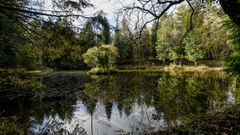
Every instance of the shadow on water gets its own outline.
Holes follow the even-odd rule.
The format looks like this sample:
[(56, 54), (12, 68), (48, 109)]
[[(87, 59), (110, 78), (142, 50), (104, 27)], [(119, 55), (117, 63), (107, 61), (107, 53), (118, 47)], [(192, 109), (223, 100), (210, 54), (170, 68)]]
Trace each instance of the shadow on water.
[(25, 102), (24, 99), (19, 98), (16, 103), (9, 105), (1, 105), (0, 120), (1, 120), (0, 133), (19, 134), (87, 134), (91, 135), (100, 134), (142, 134), (155, 133), (159, 131), (165, 131), (174, 132), (172, 129), (179, 127), (207, 113), (215, 110), (238, 102), (239, 92), (239, 87), (238, 80), (236, 79), (216, 74), (208, 74), (206, 75), (192, 74), (177, 75), (173, 76), (166, 73), (159, 74), (129, 73), (123, 73), (114, 75), (102, 76), (89, 76), (81, 74), (71, 73), (54, 73), (41, 76), (41, 82), (47, 87), (40, 91), (35, 93), (35, 98), (31, 98), (31, 102)]

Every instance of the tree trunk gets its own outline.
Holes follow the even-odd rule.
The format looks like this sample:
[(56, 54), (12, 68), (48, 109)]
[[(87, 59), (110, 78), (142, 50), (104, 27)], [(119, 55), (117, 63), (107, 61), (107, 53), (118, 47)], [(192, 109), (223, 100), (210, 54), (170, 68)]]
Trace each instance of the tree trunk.
[(240, 0), (219, 0), (220, 3), (224, 11), (231, 19), (234, 23), (240, 27)]

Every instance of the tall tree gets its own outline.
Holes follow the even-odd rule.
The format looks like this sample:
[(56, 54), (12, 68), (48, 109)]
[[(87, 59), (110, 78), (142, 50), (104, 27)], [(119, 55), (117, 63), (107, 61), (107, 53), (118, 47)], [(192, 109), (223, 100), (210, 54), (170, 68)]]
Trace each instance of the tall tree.
[(102, 17), (104, 18), (101, 18), (100, 23), (101, 23), (103, 28), (102, 29), (101, 35), (102, 37), (103, 44), (109, 44), (111, 42), (110, 38), (111, 40), (110, 35), (110, 27), (108, 21), (106, 17)]
[(152, 55), (154, 58), (158, 55), (156, 53), (157, 39), (157, 31), (158, 25), (159, 25), (157, 21), (155, 21), (152, 26), (151, 31), (151, 38), (153, 50)]
[(94, 34), (93, 27), (91, 21), (87, 21), (85, 25), (84, 24), (84, 28), (81, 31), (79, 35), (79, 41), (82, 48), (82, 53), (85, 53), (87, 50), (88, 49), (96, 45), (95, 32)]
[(117, 28), (115, 30), (115, 34), (113, 44), (118, 48), (119, 56), (117, 62), (119, 64), (128, 64), (132, 63), (133, 55), (133, 43), (131, 39), (131, 35), (127, 20), (125, 19), (123, 19), (119, 27), (118, 25)]
[(178, 54), (179, 55), (177, 50), (179, 50), (179, 44), (176, 43), (179, 43), (179, 40), (176, 29), (175, 28), (174, 21), (174, 17), (172, 16), (165, 16), (167, 17), (163, 19), (159, 25), (158, 34), (158, 38), (156, 50), (157, 51), (157, 55), (158, 59), (163, 61), (164, 63), (166, 60), (170, 60), (174, 61), (179, 58)]
[(137, 43), (137, 44), (134, 45), (134, 52), (135, 62), (137, 62), (139, 64), (146, 64), (147, 61), (152, 58), (153, 51), (154, 49), (152, 45), (151, 36), (149, 29), (146, 26), (143, 30), (142, 36), (141, 37)]
[[(229, 54), (231, 50), (231, 47), (228, 42), (228, 38), (226, 34), (228, 30), (226, 28), (222, 23), (222, 12), (220, 8), (212, 5), (205, 5), (204, 7), (196, 5), (194, 5), (195, 11), (192, 17), (195, 21), (189, 24), (189, 18), (190, 14), (189, 13), (190, 7), (186, 7), (185, 5), (181, 5), (170, 20), (163, 18), (159, 28), (158, 37), (158, 44), (157, 48), (158, 54), (158, 59), (162, 60), (166, 59), (173, 60), (185, 58), (191, 61), (195, 62), (198, 60), (203, 58), (208, 59), (221, 60), (224, 56)], [(191, 31), (186, 34), (189, 29), (189, 25), (192, 25)]]
[(43, 48), (43, 60), (45, 64), (49, 67), (55, 68), (72, 69), (80, 68), (81, 63), (83, 63), (81, 55), (80, 45), (78, 45), (78, 41), (75, 35), (76, 35), (75, 31), (72, 30), (70, 22), (66, 19), (58, 19), (57, 21), (52, 23), (53, 24), (45, 24), (47, 25), (42, 28), (47, 27), (51, 27), (51, 30), (46, 32), (47, 37), (44, 40), (46, 44)]

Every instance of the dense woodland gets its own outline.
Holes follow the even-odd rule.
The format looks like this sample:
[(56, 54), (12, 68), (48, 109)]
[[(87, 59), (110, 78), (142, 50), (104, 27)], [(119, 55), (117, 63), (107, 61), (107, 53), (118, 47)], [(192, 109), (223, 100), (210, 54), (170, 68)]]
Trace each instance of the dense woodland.
[[(86, 69), (88, 66), (93, 67), (111, 67), (115, 62), (117, 66), (126, 65), (153, 65), (174, 63), (179, 64), (197, 63), (200, 60), (209, 60), (224, 61), (229, 70), (233, 72), (239, 72), (239, 27), (235, 25), (223, 11), (220, 5), (211, 3), (205, 4), (194, 3), (195, 12), (192, 16), (191, 11), (191, 7), (185, 4), (179, 5), (175, 12), (167, 13), (161, 18), (159, 22), (155, 22), (144, 27), (141, 32), (141, 36), (139, 36), (139, 30), (133, 30), (126, 18), (118, 21), (116, 26), (112, 26), (107, 19), (104, 13), (101, 12), (95, 17), (84, 21), (83, 26), (76, 26), (71, 19), (64, 17), (48, 17), (40, 19), (29, 18), (26, 16), (20, 16), (14, 12), (10, 13), (2, 12), (0, 24), (1, 29), (0, 66), (3, 68), (12, 68), (21, 67), (30, 70), (51, 68), (64, 70), (71, 69)], [(107, 45), (111, 44), (116, 47), (115, 51), (111, 50), (111, 46), (103, 51), (99, 51), (101, 45)], [(93, 56), (86, 61), (88, 53), (92, 53)], [(88, 49), (95, 48), (96, 53)]]

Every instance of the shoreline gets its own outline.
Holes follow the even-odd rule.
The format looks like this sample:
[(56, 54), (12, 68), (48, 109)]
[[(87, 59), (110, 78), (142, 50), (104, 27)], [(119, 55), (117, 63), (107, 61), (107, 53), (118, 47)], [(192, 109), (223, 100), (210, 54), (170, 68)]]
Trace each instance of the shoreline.
[[(190, 66), (184, 65), (182, 66), (178, 65), (171, 65), (167, 66), (123, 66), (119, 67), (116, 69), (116, 73), (125, 73), (136, 72), (153, 73), (167, 72), (172, 73), (190, 73), (197, 72), (195, 73), (213, 72), (220, 72), (227, 73), (223, 70), (225, 70), (225, 67), (221, 66), (222, 67), (209, 67), (204, 65), (196, 66)], [(26, 73), (49, 73), (58, 72), (71, 73), (75, 73), (82, 72), (80, 73), (91, 71), (89, 70), (60, 70), (48, 69), (44, 69), (42, 70), (27, 70)], [(105, 74), (108, 75), (112, 75), (110, 74)]]

